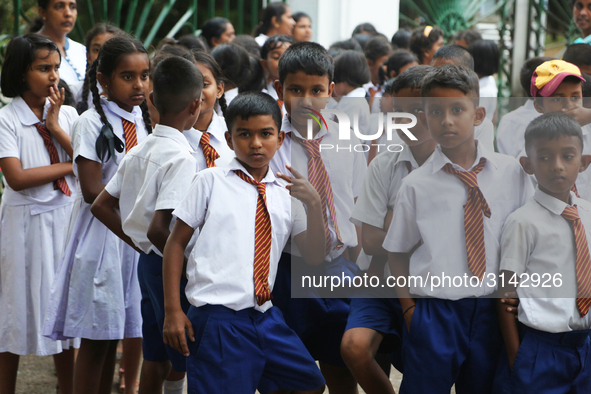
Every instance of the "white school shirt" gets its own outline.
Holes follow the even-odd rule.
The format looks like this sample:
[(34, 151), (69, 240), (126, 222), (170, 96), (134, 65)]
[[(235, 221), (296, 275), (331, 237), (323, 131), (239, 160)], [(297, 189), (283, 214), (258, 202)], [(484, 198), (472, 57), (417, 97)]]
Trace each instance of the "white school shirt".
[(86, 72), (87, 61), (86, 52), (86, 47), (79, 43), (68, 38), (66, 38), (65, 46), (64, 47), (65, 55), (62, 59), (59, 70), (60, 78), (67, 83), (74, 97), (76, 103), (81, 100), (83, 84)]
[(371, 97), (370, 88), (375, 89), (377, 89), (376, 93), (375, 93), (373, 102), (371, 107), (370, 110), (371, 113), (376, 113), (381, 112), (380, 104), (381, 98), (382, 97), (384, 92), (381, 86), (377, 85), (375, 85), (370, 81), (362, 86), (363, 88), (367, 93), (367, 94), (370, 98), (367, 99), (369, 104), (369, 101)]
[[(14, 157), (20, 160), (22, 169), (27, 169), (51, 165), (50, 156), (45, 146), (41, 135), (35, 126), (40, 121), (27, 104), (21, 97), (16, 97), (6, 106), (0, 110), (0, 158)], [(74, 202), (78, 189), (75, 177), (69, 174), (65, 179), (71, 191), (71, 197), (66, 196), (61, 190), (55, 190), (53, 182), (19, 191), (15, 191), (4, 179), (5, 190), (2, 199), (2, 204), (12, 206), (19, 206), (28, 205), (32, 215), (50, 211), (65, 206)], [(70, 135), (75, 121), (78, 117), (76, 110), (69, 106), (61, 106), (59, 114), (59, 124), (66, 133)], [(54, 137), (51, 137), (56, 148), (61, 163), (72, 160)], [(51, 104), (46, 98), (43, 114), (44, 120)]]
[(491, 152), (494, 152), (494, 126), (491, 120), (486, 116), (482, 123), (478, 126), (474, 126), (474, 138), (479, 141), (483, 148)]
[[(235, 158), (227, 168), (211, 168), (201, 171), (195, 178), (188, 194), (175, 211), (173, 215), (191, 227), (200, 231), (187, 263), (187, 279), (186, 294), (190, 303), (197, 307), (207, 304), (220, 305), (238, 311), (247, 308), (253, 308), (264, 313), (273, 305), (270, 300), (261, 306), (257, 305), (254, 288), (254, 269), (255, 223), (257, 203), (259, 196), (257, 188), (238, 177), (233, 170), (242, 170), (247, 176), (252, 177)], [(266, 184), (266, 199), (271, 221), (272, 236), (270, 258), (269, 285), (273, 289), (279, 259), (282, 251), (290, 235), (295, 236), (306, 230), (306, 219), (303, 207), (297, 200), (290, 198), (288, 191), (278, 182), (272, 171), (268, 171), (262, 182)]]
[(497, 130), (497, 146), (499, 153), (507, 154), (518, 159), (525, 145), (524, 137), (525, 131), (530, 122), (542, 114), (534, 108), (534, 100), (530, 98), (524, 105), (505, 115), (500, 119)]
[(496, 82), (493, 76), (487, 76), (479, 79), (479, 91), (481, 100), (480, 101), (481, 106), (485, 107), (486, 111), (486, 118), (490, 119), (492, 120), (497, 107), (497, 103), (498, 89), (496, 85)]
[(336, 109), (342, 111), (349, 116), (352, 128), (353, 126), (354, 114), (358, 113), (358, 123), (359, 131), (364, 135), (374, 134), (377, 130), (370, 130), (370, 110), (367, 99), (365, 97), (366, 91), (361, 87), (353, 90), (341, 98), (337, 105)]
[(262, 47), (266, 41), (269, 37), (267, 35), (260, 33), (256, 38), (255, 36), (255, 41)]
[[(335, 122), (325, 119), (329, 128), (327, 131), (324, 124), (314, 139), (322, 138), (322, 144), (332, 144), (336, 149), (321, 149), (321, 156), (330, 180), (333, 194), (338, 227), (344, 247), (334, 250), (338, 243), (333, 221), (329, 219), (329, 228), (332, 246), (331, 251), (325, 259), (329, 261), (340, 256), (347, 247), (355, 247), (358, 243), (355, 225), (349, 221), (350, 215), (354, 205), (354, 200), (360, 192), (367, 167), (365, 153), (345, 150), (341, 149), (337, 153), (336, 146), (355, 146), (361, 144), (351, 131), (351, 141), (339, 141), (338, 126)], [(297, 130), (293, 129), (286, 114), (283, 121), (282, 131), (292, 134), (284, 142), (271, 161), (270, 168), (275, 172), (289, 173), (284, 164), (291, 164), (304, 178), (308, 180), (308, 155), (306, 149), (293, 138), (303, 138)], [(296, 246), (292, 244), (292, 255), (301, 256)], [(330, 213), (327, 206), (327, 214), (330, 219)]]
[[(538, 330), (554, 333), (576, 330), (587, 330), (591, 328), (591, 313), (581, 318), (576, 303), (577, 286), (575, 265), (576, 259), (576, 251), (573, 227), (561, 215), (567, 204), (537, 189), (534, 196), (522, 207), (513, 212), (506, 220), (501, 240), (501, 270), (513, 271), (518, 275), (527, 274), (522, 279), (517, 291), (520, 302), (518, 310), (518, 318), (524, 324)], [(581, 222), (585, 228), (587, 243), (591, 246), (591, 203), (578, 198), (571, 192), (571, 205), (576, 205)], [(541, 281), (537, 287), (530, 279), (532, 274), (538, 274)], [(559, 274), (562, 282), (560, 287), (554, 285), (552, 278)], [(543, 282), (550, 287), (541, 287)]]
[[(443, 273), (450, 277), (473, 276), (467, 265), (467, 258), (464, 221), (464, 208), (468, 195), (468, 189), (457, 176), (444, 171), (443, 167), (450, 162), (438, 145), (430, 160), (404, 178), (397, 196), (391, 224), (383, 244), (384, 249), (390, 252), (408, 253), (419, 241), (423, 241), (410, 258), (410, 275), (420, 276), (425, 280), (429, 280), (428, 286), (417, 286), (411, 281), (410, 291), (413, 295), (434, 297), (453, 300), (469, 297), (491, 295), (497, 288), (492, 281), (485, 280), (481, 287), (452, 287), (447, 282), (445, 288), (429, 287), (432, 276), (441, 277)], [(491, 218), (483, 217), (484, 236), (486, 255), (486, 267), (485, 278), (488, 273), (498, 274), (499, 265), (499, 244), (503, 223), (508, 215), (526, 202), (533, 192), (533, 187), (518, 162), (512, 157), (488, 151), (477, 144), (477, 157), (472, 167), (476, 166), (482, 157), (487, 159), (486, 165), (477, 176), (479, 186), (491, 210)], [(451, 165), (459, 171), (466, 171), (456, 164)]]
[(224, 95), (226, 102), (227, 105), (229, 106), (231, 102), (239, 93), (239, 89), (237, 87), (226, 91), (225, 91)]
[(196, 172), (196, 165), (192, 149), (185, 137), (176, 129), (158, 124), (152, 133), (141, 143), (130, 150), (121, 162), (115, 175), (105, 188), (110, 195), (119, 199), (123, 231), (131, 238), (135, 246), (142, 250), (146, 254), (152, 251), (161, 256), (160, 251), (153, 245), (146, 235), (155, 210), (175, 210), (188, 192)]
[[(206, 131), (210, 134), (210, 144), (220, 156), (215, 162), (217, 167), (227, 167), (235, 156), (234, 152), (228, 145), (225, 138), (225, 133), (227, 130), (227, 126), (225, 120), (214, 111), (212, 119)], [(193, 156), (197, 164), (197, 171), (201, 171), (207, 167), (205, 158), (203, 154), (203, 150), (200, 144), (200, 140), (203, 133), (200, 131), (193, 128), (184, 132), (183, 134), (196, 154)]]
[[(74, 152), (74, 172), (78, 177), (78, 172), (76, 159), (80, 156), (92, 161), (98, 162), (102, 164), (102, 184), (106, 185), (117, 171), (118, 165), (122, 160), (125, 155), (125, 147), (122, 152), (115, 151), (115, 159), (105, 156), (101, 158), (97, 155), (96, 148), (96, 142), (102, 128), (104, 126), (98, 113), (95, 108), (90, 108), (81, 115), (74, 125), (72, 144)], [(128, 112), (122, 109), (115, 103), (102, 96), (101, 99), (102, 108), (109, 122), (113, 128), (113, 132), (125, 145), (124, 130), (123, 132), (122, 118), (135, 124), (138, 145), (148, 136), (143, 120), (141, 108), (138, 106), (133, 107), (132, 112)]]
[(404, 142), (402, 143), (403, 149), (401, 152), (388, 152), (378, 156), (369, 164), (363, 184), (351, 215), (350, 221), (359, 226), (365, 223), (378, 228), (383, 228), (386, 215), (388, 210), (394, 208), (395, 199), (403, 178), (409, 174), (408, 165), (410, 165), (411, 171), (420, 168), (408, 146)]

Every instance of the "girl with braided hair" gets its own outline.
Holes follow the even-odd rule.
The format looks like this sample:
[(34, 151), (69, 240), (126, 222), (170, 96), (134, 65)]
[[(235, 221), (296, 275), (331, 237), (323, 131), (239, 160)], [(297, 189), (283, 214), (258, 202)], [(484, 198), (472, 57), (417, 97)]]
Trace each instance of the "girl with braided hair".
[[(110, 394), (115, 364), (117, 343), (119, 339), (141, 337), (140, 291), (137, 276), (137, 253), (91, 215), (90, 205), (115, 173), (123, 156), (151, 132), (151, 123), (145, 99), (148, 93), (149, 63), (147, 52), (140, 42), (126, 36), (117, 36), (105, 42), (89, 73), (94, 107), (84, 112), (74, 126), (72, 142), (73, 147), (74, 170), (80, 182), (81, 194), (75, 204), (68, 233), (69, 241), (66, 247), (61, 267), (53, 286), (46, 317), (43, 334), (55, 339), (78, 337), (82, 338), (74, 374), (74, 393)], [(99, 95), (97, 79), (103, 90), (103, 96)], [(134, 384), (127, 388), (133, 392)]]

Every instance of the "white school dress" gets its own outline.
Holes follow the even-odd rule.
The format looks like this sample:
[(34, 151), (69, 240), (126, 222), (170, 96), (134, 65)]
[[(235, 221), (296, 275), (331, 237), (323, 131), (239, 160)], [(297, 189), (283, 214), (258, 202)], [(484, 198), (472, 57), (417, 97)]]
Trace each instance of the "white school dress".
[[(51, 287), (62, 256), (68, 221), (77, 192), (75, 176), (65, 176), (71, 192), (70, 198), (59, 190), (54, 190), (53, 182), (16, 192), (5, 181), (5, 190), (0, 207), (0, 353), (5, 352), (21, 355), (33, 354), (42, 355), (56, 354), (70, 347), (71, 341), (54, 341), (40, 335)], [(35, 126), (40, 121), (21, 97), (17, 97), (8, 105), (0, 110), (0, 158), (17, 157), (24, 169), (51, 165), (50, 157), (41, 136)], [(59, 116), (60, 126), (69, 134), (78, 115), (74, 108), (62, 105)], [(54, 143), (61, 162), (70, 161), (69, 157), (54, 138)], [(50, 104), (47, 99), (44, 112), (45, 117)]]
[[(122, 241), (91, 214), (89, 206), (80, 195), (76, 201), (68, 232), (68, 239), (62, 265), (53, 286), (42, 335), (57, 339), (76, 337), (98, 340), (110, 340), (126, 338), (141, 337), (141, 315), (140, 306), (141, 294), (137, 277), (137, 262), (139, 255), (129, 246)], [(73, 140), (74, 158), (82, 157), (102, 164), (102, 183), (106, 184), (114, 176), (125, 152), (115, 154), (116, 161), (98, 157), (95, 148), (96, 140), (103, 125), (97, 112), (94, 108), (85, 111), (74, 126)], [(112, 102), (101, 97), (104, 111), (117, 136), (124, 141), (121, 117), (135, 123), (138, 143), (142, 141), (147, 135), (143, 122), (141, 109), (136, 106), (130, 114)], [(73, 169), (77, 174), (77, 165)]]
[(61, 79), (67, 83), (74, 97), (75, 103), (81, 101), (83, 84), (86, 72), (87, 63), (86, 50), (85, 46), (68, 38), (67, 37), (64, 48), (65, 52), (65, 57), (62, 58), (59, 71)]

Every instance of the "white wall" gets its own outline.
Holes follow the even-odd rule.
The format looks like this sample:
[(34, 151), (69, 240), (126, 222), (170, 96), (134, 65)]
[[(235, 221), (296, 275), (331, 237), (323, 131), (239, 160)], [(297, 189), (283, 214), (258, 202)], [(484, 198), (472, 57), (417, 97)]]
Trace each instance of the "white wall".
[(313, 40), (328, 48), (333, 42), (349, 38), (355, 26), (361, 23), (368, 22), (372, 23), (378, 31), (384, 34), (389, 38), (398, 30), (399, 10), (399, 0), (286, 0), (293, 12), (302, 11), (307, 13), (312, 17)]

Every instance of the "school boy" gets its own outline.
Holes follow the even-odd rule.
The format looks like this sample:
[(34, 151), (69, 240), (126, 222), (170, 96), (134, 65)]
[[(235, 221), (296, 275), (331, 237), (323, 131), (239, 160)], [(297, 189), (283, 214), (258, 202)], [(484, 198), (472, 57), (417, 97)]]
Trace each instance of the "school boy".
[[(291, 233), (296, 244), (305, 251), (306, 260), (312, 264), (321, 264), (324, 253), (323, 222), (320, 207), (320, 198), (311, 185), (294, 170), (295, 179), (281, 174), (283, 180), (289, 182), (292, 195), (305, 203), (308, 211), (307, 222), (302, 205), (291, 197), (269, 168), (269, 162), (283, 141), (284, 135), (279, 129), (281, 118), (280, 110), (273, 98), (261, 92), (248, 92), (237, 96), (228, 107), (225, 118), (228, 126), (226, 140), (237, 156), (227, 168), (210, 168), (199, 173), (186, 197), (173, 214), (177, 219), (166, 246), (164, 255), (165, 319), (164, 340), (187, 357), (188, 383), (189, 393), (254, 393), (256, 389), (263, 394), (283, 390), (311, 393), (323, 393), (324, 380), (315, 363), (296, 334), (286, 325), (281, 313), (270, 301), (280, 254)], [(199, 233), (187, 264), (186, 274), (189, 280), (185, 290), (192, 306), (186, 316), (182, 309), (179, 294), (179, 284), (183, 269), (183, 255), (189, 241), (198, 227)], [(190, 341), (187, 345), (185, 328)]]
[[(316, 267), (310, 267), (302, 262), (300, 250), (292, 245), (280, 262), (277, 286), (274, 295), (275, 304), (280, 307), (288, 324), (300, 337), (314, 358), (318, 360), (330, 390), (341, 393), (356, 393), (357, 385), (340, 355), (340, 342), (345, 329), (349, 310), (349, 300), (342, 298), (325, 299), (313, 289), (309, 292), (301, 287), (301, 275), (316, 276), (332, 275), (354, 277), (358, 267), (353, 263), (358, 255), (358, 240), (356, 226), (348, 220), (359, 192), (366, 169), (366, 159), (363, 151), (356, 152), (352, 147), (361, 144), (351, 131), (351, 140), (340, 141), (338, 125), (325, 117), (321, 128), (316, 122), (312, 123), (312, 139), (308, 139), (307, 122), (312, 111), (320, 113), (332, 95), (333, 83), (333, 62), (325, 49), (317, 43), (303, 42), (294, 44), (284, 52), (279, 63), (279, 79), (274, 87), (287, 108), (281, 130), (287, 134), (286, 140), (270, 166), (280, 172), (288, 163), (313, 184), (323, 200), (323, 215), (326, 219), (325, 235), (327, 246), (323, 265)], [(320, 143), (324, 146), (352, 146), (344, 149), (320, 149)], [(305, 296), (310, 298), (292, 298), (292, 292)]]
[[(506, 279), (504, 283), (509, 290), (518, 281), (517, 293), (520, 300), (517, 322), (513, 316), (504, 312), (499, 314), (506, 350), (500, 359), (496, 382), (498, 392), (527, 393), (591, 393), (591, 346), (589, 338), (591, 323), (589, 311), (591, 287), (587, 273), (591, 267), (589, 248), (591, 221), (591, 203), (577, 197), (571, 189), (579, 173), (585, 170), (591, 160), (591, 156), (583, 154), (583, 138), (580, 125), (570, 117), (559, 113), (548, 113), (534, 120), (528, 127), (525, 134), (526, 157), (521, 157), (520, 162), (527, 173), (535, 176), (538, 185), (533, 198), (507, 218), (502, 232), (500, 268)], [(561, 282), (550, 287), (535, 286), (536, 275), (541, 278), (559, 278)]]
[[(479, 98), (478, 78), (474, 72), (463, 66), (445, 65), (432, 70), (422, 81), (421, 92), (424, 102), (424, 112), (421, 116), (428, 126), (433, 139), (439, 143), (430, 160), (404, 178), (398, 193), (390, 226), (382, 247), (389, 252), (390, 269), (395, 277), (421, 277), (419, 281), (410, 280), (396, 288), (403, 311), (403, 347), (404, 373), (400, 393), (448, 393), (454, 383), (457, 393), (490, 393), (501, 342), (494, 301), (488, 298), (495, 290), (498, 267), (499, 241), (504, 220), (513, 211), (525, 203), (532, 193), (532, 186), (516, 159), (488, 151), (474, 138), (474, 127), (482, 122), (485, 116), (483, 108), (478, 106)], [(439, 285), (432, 280), (433, 276), (443, 280)], [(460, 283), (450, 278), (469, 278)]]
[[(173, 210), (178, 206), (189, 189), (198, 165), (192, 156), (193, 150), (182, 133), (191, 128), (199, 116), (203, 83), (202, 74), (192, 62), (176, 56), (162, 60), (155, 69), (153, 80), (154, 89), (150, 97), (159, 114), (160, 122), (149, 137), (126, 155), (120, 164), (116, 174), (97, 198), (92, 207), (92, 213), (117, 235), (141, 252), (138, 264), (138, 276), (142, 293), (143, 363), (140, 384), (158, 394), (172, 366), (176, 379), (168, 379), (167, 384), (171, 390), (182, 392), (186, 358), (165, 344), (162, 337), (164, 318), (162, 271), (162, 253), (168, 236)], [(181, 291), (184, 309), (188, 310), (188, 302)], [(183, 290), (187, 279), (178, 278)]]
[[(362, 227), (362, 243), (365, 253), (373, 257), (367, 274), (383, 277), (388, 252), (382, 246), (392, 215), (395, 199), (403, 178), (428, 160), (437, 144), (430, 134), (427, 125), (421, 122), (409, 130), (418, 140), (412, 141), (398, 129), (398, 134), (403, 141), (401, 152), (386, 152), (376, 157), (369, 165), (362, 189), (351, 215), (351, 221)], [(341, 349), (342, 356), (356, 379), (366, 393), (395, 393), (389, 378), (375, 360), (377, 352), (397, 353), (391, 356), (397, 368), (402, 370), (399, 353), (401, 344), (402, 312), (398, 298), (379, 298), (380, 294), (371, 292), (372, 298), (352, 298), (347, 326), (342, 340)], [(396, 77), (391, 89), (393, 97), (393, 112), (411, 113), (416, 116), (423, 110), (420, 87), (421, 81), (432, 68), (424, 65), (410, 68)]]

